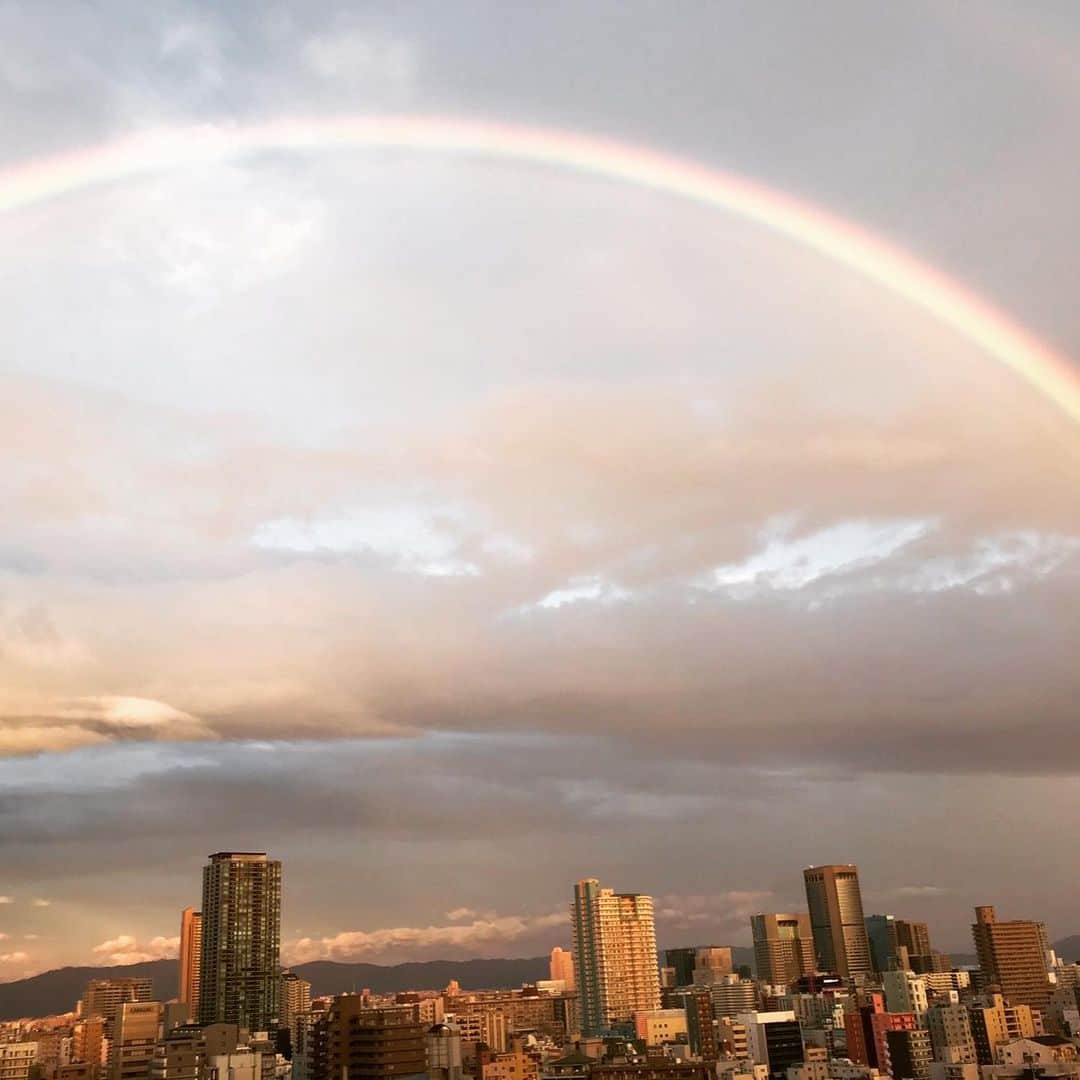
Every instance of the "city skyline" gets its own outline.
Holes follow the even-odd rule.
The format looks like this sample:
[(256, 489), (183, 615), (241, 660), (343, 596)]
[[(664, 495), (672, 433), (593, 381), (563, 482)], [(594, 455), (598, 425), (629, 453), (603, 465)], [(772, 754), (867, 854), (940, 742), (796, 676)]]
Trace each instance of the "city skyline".
[[(857, 863), (865, 912), (928, 925), (934, 947), (969, 953), (974, 908), (1046, 923), (1051, 940), (1079, 932), (1073, 868), (1046, 822), (1070, 821), (1080, 798), (1080, 324), (1076, 316), (1080, 5), (1070, 2), (728, 4), (635, 2), (398, 3), (19, 0), (0, 6), (0, 508), (0, 982), (57, 967), (176, 955), (181, 909), (202, 910), (193, 870), (209, 852), (268, 851), (287, 867), (280, 949), (289, 961), (539, 956), (568, 945), (564, 883), (591, 878), (653, 897), (660, 945), (751, 944), (750, 914), (805, 912), (802, 866)], [(867, 947), (893, 948), (885, 922)]]
[[(571, 955), (575, 921), (565, 904), (537, 915), (503, 915), (461, 907), (443, 911), (443, 923), (417, 927), (377, 928), (348, 932), (344, 949), (335, 950), (332, 938), (321, 942), (296, 936), (282, 920), (273, 933), (280, 942), (280, 970), (315, 960), (361, 961), (386, 966), (417, 961), (537, 957), (563, 948)], [(812, 917), (806, 909), (811, 872), (836, 871), (858, 872), (856, 864), (814, 864), (791, 876), (803, 878), (802, 905), (788, 903), (790, 913), (769, 914), (777, 909), (768, 902), (778, 894), (764, 891), (713, 897), (643, 894), (657, 928), (656, 953), (719, 944), (744, 948), (748, 956), (758, 950), (754, 927), (761, 924), (763, 943), (767, 934), (760, 919), (799, 920), (806, 934), (812, 931)], [(159, 934), (143, 942), (133, 936), (118, 938), (54, 965), (123, 966), (154, 959), (177, 960), (180, 1001), (194, 984), (194, 1001), (199, 1001), (204, 914), (190, 905), (171, 914), (180, 918), (181, 934), (171, 938)], [(864, 936), (868, 934), (866, 971), (885, 971), (884, 961), (870, 963), (875, 951), (872, 924), (886, 917), (900, 928), (902, 940), (892, 930), (891, 947), (901, 944), (904, 961), (923, 971), (930, 957), (916, 953), (909, 943), (911, 933), (922, 934), (928, 945), (926, 921), (909, 918), (920, 909), (921, 889), (887, 893), (890, 903), (878, 903), (884, 894), (871, 890), (874, 900), (861, 915)], [(978, 903), (955, 913), (966, 926), (966, 936), (951, 941), (932, 931), (935, 951), (976, 959), (977, 948), (971, 914), (995, 909)], [(811, 957), (819, 946), (813, 937), (800, 951), (783, 953), (790, 977), (813, 970), (799, 956)], [(267, 859), (266, 853), (210, 854), (204, 877), (218, 859)], [(1050, 934), (1040, 921), (1042, 939), (1048, 943), (1076, 935), (1068, 927)], [(1006, 910), (1005, 931), (1013, 918), (1023, 920), (1030, 912)], [(275, 889), (282, 891), (280, 860), (269, 861), (277, 875)], [(831, 970), (818, 954), (813, 965), (819, 970)], [(23, 971), (16, 980), (50, 968)], [(287, 908), (288, 889), (276, 909)], [(194, 938), (185, 952), (185, 932)], [(750, 962), (759, 965), (768, 950)], [(16, 898), (10, 897), (4, 907), (14, 907)], [(208, 901), (205, 883), (202, 904)]]

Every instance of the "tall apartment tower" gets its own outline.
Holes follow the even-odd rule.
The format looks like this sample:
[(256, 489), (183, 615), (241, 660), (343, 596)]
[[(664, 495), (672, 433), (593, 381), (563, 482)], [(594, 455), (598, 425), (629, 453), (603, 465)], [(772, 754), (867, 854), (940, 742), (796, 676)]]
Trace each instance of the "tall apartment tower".
[(291, 1050), (295, 1053), (300, 1044), (300, 1027), (303, 1017), (311, 1008), (311, 983), (294, 973), (286, 972), (281, 975), (279, 1006), (279, 1028), (289, 1030)]
[(554, 947), (550, 955), (549, 974), (551, 979), (564, 981), (566, 991), (575, 990), (575, 978), (573, 954), (559, 947)]
[(786, 986), (802, 976), (812, 974), (815, 968), (814, 947), (809, 916), (805, 914), (777, 913), (764, 913), (751, 916), (751, 924), (757, 977), (759, 982), (771, 985)]
[(1050, 996), (1046, 954), (1049, 949), (1045, 925), (1040, 922), (1021, 920), (998, 922), (993, 905), (975, 907), (976, 922), (971, 926), (980, 969), (986, 985), (996, 984), (1009, 1005), (1024, 1005), (1046, 1011)]
[(236, 1024), (254, 1032), (276, 1030), (279, 1014), (280, 960), (281, 864), (262, 853), (221, 852), (211, 855), (203, 871), (201, 958), (199, 984), (199, 1022)]
[(584, 879), (575, 885), (571, 913), (573, 925), (573, 950), (577, 986), (580, 997), (582, 1033), (591, 1036), (630, 1028), (634, 1012), (661, 1008), (661, 999), (652, 897), (640, 894), (619, 894), (608, 888), (602, 888), (596, 879)]
[(822, 971), (833, 971), (846, 979), (871, 972), (871, 959), (857, 871), (855, 864), (813, 866), (803, 871), (817, 968)]
[(201, 955), (202, 925), (202, 914), (189, 906), (182, 911), (180, 932), (178, 998), (180, 1002), (188, 1006), (189, 1020), (196, 1020), (199, 1015), (199, 990)]

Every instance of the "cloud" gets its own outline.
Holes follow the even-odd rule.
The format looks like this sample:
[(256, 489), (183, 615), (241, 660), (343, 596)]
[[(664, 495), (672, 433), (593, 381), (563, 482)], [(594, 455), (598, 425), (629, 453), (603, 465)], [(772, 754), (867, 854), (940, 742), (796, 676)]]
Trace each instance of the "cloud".
[(175, 958), (179, 946), (179, 937), (168, 938), (161, 936), (157, 936), (142, 944), (132, 935), (120, 935), (94, 946), (91, 951), (97, 957), (113, 965), (133, 964), (153, 960)]
[(33, 906), (36, 908), (45, 908), (51, 906), (52, 902), (51, 900), (43, 898), (37, 898), (33, 900)]
[(943, 886), (925, 885), (905, 885), (897, 887), (891, 891), (893, 895), (900, 897), (935, 897), (949, 894), (952, 890)]
[(5, 905), (12, 904), (15, 902), (13, 897), (6, 895), (0, 897), (0, 905)]
[[(289, 944), (285, 949), (292, 964), (320, 958), (342, 961), (366, 960), (382, 957), (404, 958), (440, 954), (478, 951), (488, 955), (506, 946), (554, 927), (568, 925), (568, 915), (565, 910), (542, 915), (525, 916), (519, 915), (505, 916), (492, 913), (463, 924), (457, 921), (446, 925), (386, 928), (373, 931), (345, 931), (321, 939), (303, 938)], [(463, 913), (458, 918), (469, 917)]]

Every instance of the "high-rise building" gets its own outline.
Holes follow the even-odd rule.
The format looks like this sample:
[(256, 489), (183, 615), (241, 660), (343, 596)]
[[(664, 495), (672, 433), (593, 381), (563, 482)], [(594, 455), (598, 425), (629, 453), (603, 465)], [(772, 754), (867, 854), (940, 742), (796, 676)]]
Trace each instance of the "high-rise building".
[(871, 971), (870, 954), (856, 865), (812, 866), (803, 871), (816, 961), (819, 970), (835, 972), (848, 980)]
[(894, 969), (882, 975), (882, 984), (885, 997), (886, 1007), (889, 1012), (909, 1012), (914, 1014), (918, 1023), (922, 1026), (928, 1007), (928, 990), (926, 980), (912, 972)]
[(997, 985), (1008, 1004), (1043, 1009), (1047, 1007), (1051, 990), (1047, 972), (1047, 955), (1049, 947), (1044, 923), (1025, 920), (997, 921), (994, 906), (980, 906), (975, 909), (976, 921), (971, 927), (984, 986)]
[(563, 981), (565, 990), (569, 991), (575, 989), (575, 979), (573, 953), (556, 946), (550, 953), (549, 974), (552, 981)]
[(115, 1021), (123, 1004), (149, 1002), (152, 996), (152, 980), (148, 977), (122, 977), (124, 978), (95, 979), (88, 982), (81, 1001), (81, 1017), (102, 1017), (105, 1023), (105, 1036), (110, 1035)]
[(251, 1031), (274, 1031), (278, 1027), (280, 971), (281, 864), (262, 853), (221, 853), (211, 855), (203, 873), (201, 956), (199, 987), (199, 1018), (202, 1023), (235, 1023)]
[(793, 1012), (788, 1011), (742, 1013), (736, 1019), (746, 1030), (748, 1057), (757, 1064), (766, 1066), (771, 1078), (786, 1077), (788, 1068), (802, 1064), (805, 1058), (801, 1027)]
[(751, 921), (757, 978), (764, 984), (786, 986), (805, 975), (812, 974), (815, 966), (814, 949), (809, 916), (805, 914), (775, 913), (764, 913), (751, 916)]
[(178, 961), (179, 967), (178, 998), (180, 1002), (188, 1006), (188, 1014), (190, 1021), (199, 1017), (199, 985), (201, 960), (202, 914), (191, 907), (182, 910)]
[(896, 957), (897, 936), (895, 915), (887, 914), (873, 914), (865, 917), (865, 923), (870, 951), (872, 969), (876, 972), (881, 973), (890, 970)]
[(652, 897), (640, 894), (619, 894), (608, 888), (602, 888), (596, 879), (585, 879), (575, 884), (572, 914), (576, 983), (580, 996), (582, 1031), (587, 1036), (630, 1029), (635, 1011), (658, 1009), (661, 1001)]
[(692, 985), (694, 981), (694, 969), (696, 965), (697, 947), (679, 947), (664, 950), (664, 966), (672, 971), (672, 985), (676, 987), (684, 987)]

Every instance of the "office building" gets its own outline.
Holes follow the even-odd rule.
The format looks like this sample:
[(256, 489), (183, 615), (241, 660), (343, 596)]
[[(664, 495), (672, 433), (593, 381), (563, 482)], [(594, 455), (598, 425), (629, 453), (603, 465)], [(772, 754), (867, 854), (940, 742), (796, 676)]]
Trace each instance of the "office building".
[(786, 1076), (787, 1069), (801, 1064), (806, 1060), (800, 1025), (793, 1012), (787, 1011), (753, 1012), (740, 1014), (735, 1020), (745, 1028), (747, 1041), (747, 1052), (751, 1060), (757, 1064), (766, 1066), (770, 1077), (778, 1078)]
[(1051, 989), (1047, 972), (1049, 947), (1044, 923), (1024, 920), (998, 921), (994, 907), (988, 905), (975, 908), (976, 921), (971, 927), (984, 987), (997, 986), (1008, 1004), (1043, 1009), (1047, 1007)]
[(664, 966), (672, 971), (672, 987), (686, 987), (692, 985), (694, 981), (694, 970), (696, 965), (697, 947), (681, 947), (664, 950)]
[(196, 1020), (199, 1015), (199, 986), (201, 959), (202, 914), (191, 907), (182, 910), (181, 919), (178, 964), (178, 1000), (187, 1006), (189, 1020)]
[(120, 1006), (113, 1023), (113, 1032), (109, 1046), (108, 1072), (109, 1080), (148, 1080), (156, 1045), (161, 1033), (162, 1005), (156, 1002), (125, 1003)]
[(122, 977), (124, 978), (95, 979), (88, 982), (81, 1001), (81, 1014), (83, 1018), (100, 1017), (105, 1021), (105, 1034), (109, 1035), (122, 1005), (129, 1003), (150, 1002), (152, 994), (152, 980), (148, 977)]
[(204, 868), (199, 993), (199, 1018), (202, 1023), (234, 1023), (252, 1032), (277, 1030), (278, 1014), (281, 895), (281, 864), (262, 853), (222, 853), (211, 854), (209, 864)]
[(801, 976), (813, 974), (815, 966), (814, 948), (809, 916), (805, 914), (777, 913), (764, 913), (751, 916), (751, 924), (757, 979), (767, 985), (788, 986)]
[(732, 949), (730, 947), (707, 946), (696, 948), (692, 976), (692, 984), (706, 986), (711, 985), (734, 973)]
[(828, 865), (808, 868), (803, 872), (817, 968), (821, 971), (834, 972), (847, 980), (868, 974), (871, 970), (870, 955), (859, 884), (857, 867), (853, 865)]
[(680, 1008), (685, 1012), (689, 1045), (691, 1052), (706, 1062), (717, 1061), (718, 1051), (713, 1008), (710, 987), (699, 986), (663, 990), (663, 1008)]
[(632, 1029), (633, 1014), (638, 1011), (660, 1008), (660, 990), (652, 897), (640, 894), (619, 894), (608, 888), (602, 888), (596, 879), (585, 879), (575, 885), (572, 913), (576, 983), (580, 997), (582, 1033), (588, 1036)]
[(648, 1049), (675, 1043), (689, 1043), (688, 1018), (684, 1008), (661, 1008), (654, 1010), (641, 1010), (634, 1013), (635, 1038), (643, 1042)]
[(903, 966), (918, 973), (923, 973), (934, 970), (934, 956), (926, 923), (897, 919), (895, 923), (896, 947), (899, 956), (902, 949), (906, 952), (906, 962)]

